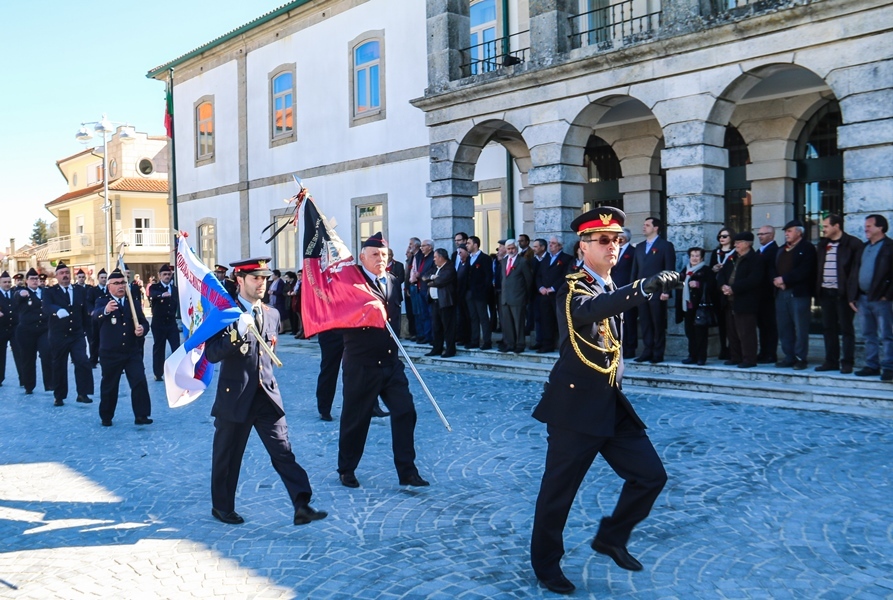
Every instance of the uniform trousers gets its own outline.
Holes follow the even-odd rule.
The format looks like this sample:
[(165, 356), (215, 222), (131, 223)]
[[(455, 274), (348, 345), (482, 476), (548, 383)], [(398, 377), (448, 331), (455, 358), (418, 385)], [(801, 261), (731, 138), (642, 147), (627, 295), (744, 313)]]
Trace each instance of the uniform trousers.
[(319, 415), (330, 416), (336, 391), (338, 373), (341, 365), (344, 347), (343, 336), (340, 332), (325, 331), (318, 334), (317, 339), (321, 351), (320, 368), (317, 382), (316, 393), (317, 404)]
[(355, 363), (345, 356), (342, 381), (343, 389), (343, 402), (340, 423), (338, 474), (354, 473), (362, 457), (371, 420), (379, 395), (390, 413), (390, 421), (394, 462), (399, 478), (405, 479), (418, 474), (415, 464), (414, 433), (417, 416), (402, 362), (394, 360), (381, 365), (364, 365)]
[(555, 350), (557, 341), (557, 319), (556, 294), (552, 293), (547, 295), (542, 295), (537, 292), (538, 309), (542, 336), (542, 341), (538, 342), (542, 348), (549, 350)]
[(821, 307), (825, 354), (825, 363), (834, 366), (853, 366), (855, 351), (855, 332), (854, 321), (855, 313), (849, 305), (845, 294), (841, 295), (838, 289), (823, 288), (820, 293), (819, 302)]
[(74, 365), (74, 371), (77, 394), (87, 396), (94, 393), (94, 384), (91, 365), (87, 356), (85, 338), (80, 333), (60, 339), (50, 337), (50, 343), (52, 350), (52, 367), (54, 375), (54, 399), (63, 400), (68, 396), (68, 361), (70, 357)]
[(526, 337), (525, 333), (526, 319), (526, 305), (510, 305), (504, 304), (500, 306), (503, 338), (503, 344), (508, 350), (523, 351), (526, 346)]
[(164, 373), (165, 349), (166, 344), (170, 346), (171, 352), (174, 352), (180, 345), (180, 330), (175, 319), (169, 322), (162, 322), (157, 318), (153, 318), (151, 326), (151, 330), (153, 338), (153, 373), (156, 378), (162, 377)]
[(125, 353), (105, 354), (101, 358), (101, 373), (99, 415), (103, 421), (109, 421), (114, 418), (118, 400), (120, 380), (123, 372), (131, 389), (131, 400), (133, 413), (135, 418), (143, 418), (151, 416), (151, 405), (142, 357), (137, 347)]
[(609, 545), (625, 547), (635, 525), (646, 518), (667, 480), (666, 470), (644, 430), (633, 425), (622, 408), (617, 406), (620, 417), (613, 436), (595, 436), (547, 425), (548, 441), (545, 470), (536, 504), (531, 545), (531, 562), (535, 573), (542, 579), (549, 579), (560, 571), (559, 561), (564, 554), (563, 533), (570, 510), (578, 490), (596, 455), (600, 453), (608, 464), (625, 482), (612, 515), (602, 519), (596, 538)]
[(658, 294), (654, 294), (652, 298), (638, 307), (639, 313), (638, 317), (643, 349), (641, 355), (647, 360), (660, 361), (664, 359), (666, 343), (667, 313), (667, 301), (661, 301)]
[(235, 510), (235, 498), (242, 460), (250, 432), (254, 428), (270, 457), (273, 467), (279, 475), (295, 508), (308, 504), (312, 496), (312, 492), (306, 471), (297, 463), (290, 444), (286, 419), (278, 413), (272, 401), (262, 388), (258, 388), (253, 398), (246, 422), (235, 422), (216, 417), (213, 444), (211, 486), (212, 506), (225, 514)]
[[(7, 356), (7, 345), (12, 346), (13, 353), (15, 362), (17, 367), (19, 366), (18, 348), (14, 336), (12, 332), (0, 335), (0, 385), (5, 379)], [(21, 374), (19, 371), (20, 378), (21, 380)]]
[(22, 364), (21, 383), (26, 391), (33, 391), (37, 385), (36, 362), (39, 354), (40, 358), (43, 384), (45, 391), (53, 390), (53, 377), (51, 353), (47, 330), (39, 334), (33, 330), (17, 330), (16, 338), (19, 344)]
[(99, 358), (99, 332), (100, 328), (98, 324), (94, 322), (91, 333), (88, 337), (89, 354), (90, 366), (95, 368), (98, 364)]

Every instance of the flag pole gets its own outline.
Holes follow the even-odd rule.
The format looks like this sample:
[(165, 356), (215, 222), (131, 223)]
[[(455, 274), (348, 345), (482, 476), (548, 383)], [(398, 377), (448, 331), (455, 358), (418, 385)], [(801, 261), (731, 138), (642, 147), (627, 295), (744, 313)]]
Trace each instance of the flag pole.
[(389, 323), (386, 319), (385, 324), (390, 334), (416, 377), (445, 427), (447, 431), (452, 432), (451, 426), (444, 415), (429, 389), (397, 336)]
[(270, 357), (277, 367), (281, 367), (284, 365), (281, 361), (275, 354), (273, 350), (260, 334), (253, 323), (248, 326), (248, 331), (254, 336), (261, 347)]
[[(125, 291), (129, 304), (135, 328), (141, 326), (137, 316), (130, 287), (130, 282), (129, 278), (125, 273)], [(126, 242), (119, 245), (118, 260), (118, 265), (120, 269), (125, 266), (123, 259), (123, 253)], [(128, 270), (126, 269), (122, 269), (122, 274)], [(148, 332), (144, 332), (143, 336)]]

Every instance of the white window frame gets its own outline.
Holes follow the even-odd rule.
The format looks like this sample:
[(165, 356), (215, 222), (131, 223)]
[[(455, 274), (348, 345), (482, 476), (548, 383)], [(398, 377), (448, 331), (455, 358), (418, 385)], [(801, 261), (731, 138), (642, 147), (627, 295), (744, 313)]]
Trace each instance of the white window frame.
[[(272, 71), (268, 77), (270, 100), (269, 106), (270, 112), (270, 148), (296, 141), (296, 93), (297, 83), (295, 63), (281, 65)], [(292, 123), (292, 128), (277, 132), (276, 121), (276, 102), (281, 98), (284, 107), (287, 97), (291, 97)], [(292, 88), (275, 93), (275, 81), (283, 75), (290, 75), (292, 79)]]
[[(351, 107), (350, 116), (350, 127), (386, 119), (386, 70), (384, 30), (367, 31), (349, 42), (349, 83)], [(360, 77), (367, 78), (367, 90), (371, 90), (371, 71), (373, 67), (377, 67), (378, 73), (378, 89), (379, 105), (360, 110), (357, 85)], [(369, 42), (377, 42), (379, 46), (379, 58), (360, 65), (356, 64), (356, 51)]]
[[(218, 250), (217, 239), (217, 218), (203, 218), (196, 222), (196, 236), (198, 240), (196, 247), (199, 257), (206, 266), (213, 271), (215, 265), (219, 262), (217, 254)], [(209, 232), (205, 234), (206, 228), (210, 228)]]
[[(351, 250), (357, 256), (364, 240), (379, 230), (386, 241), (388, 238), (388, 196), (387, 193), (351, 198), (351, 236), (354, 246)], [(362, 208), (370, 207), (373, 206), (381, 206), (381, 214), (377, 215), (373, 218), (365, 218), (361, 219), (359, 215)], [(363, 233), (362, 228), (363, 223), (377, 223), (380, 222), (380, 227), (374, 227), (369, 231)]]
[[(193, 114), (195, 129), (195, 166), (201, 166), (212, 163), (215, 159), (216, 140), (215, 139), (216, 132), (215, 121), (216, 113), (214, 99), (214, 95), (207, 95), (200, 98), (194, 103)], [(209, 118), (200, 120), (199, 115), (199, 108), (206, 104), (210, 105), (211, 109), (211, 114)], [(204, 130), (207, 126), (210, 126), (206, 133)], [(206, 136), (205, 140), (202, 139), (202, 135)]]
[[(281, 231), (271, 244), (273, 263), (276, 268), (283, 272), (288, 271), (298, 271), (298, 265), (296, 229), (293, 222)], [(290, 209), (277, 209), (270, 212), (270, 216), (273, 227), (271, 232), (279, 229), (286, 219), (293, 221), (295, 213)]]

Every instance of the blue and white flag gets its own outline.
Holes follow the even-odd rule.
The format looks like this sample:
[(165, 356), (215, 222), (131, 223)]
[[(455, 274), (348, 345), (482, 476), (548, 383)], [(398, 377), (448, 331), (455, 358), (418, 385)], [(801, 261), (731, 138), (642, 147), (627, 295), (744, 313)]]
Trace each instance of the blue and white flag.
[(164, 376), (167, 399), (170, 407), (184, 406), (197, 399), (208, 386), (213, 377), (214, 367), (205, 357), (204, 345), (207, 340), (238, 319), (242, 311), (214, 274), (201, 262), (181, 235), (178, 239), (176, 262), (181, 317), (186, 340), (164, 363)]

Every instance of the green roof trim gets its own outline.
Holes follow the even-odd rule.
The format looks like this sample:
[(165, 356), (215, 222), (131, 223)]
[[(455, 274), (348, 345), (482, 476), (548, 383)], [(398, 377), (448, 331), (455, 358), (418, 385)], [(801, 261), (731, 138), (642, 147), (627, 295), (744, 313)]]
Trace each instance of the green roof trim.
[(312, 0), (295, 0), (271, 11), (179, 57), (169, 62), (152, 69), (146, 74), (147, 78), (152, 79), (189, 60), (234, 38), (251, 30), (311, 1)]

